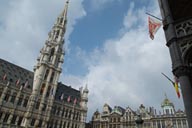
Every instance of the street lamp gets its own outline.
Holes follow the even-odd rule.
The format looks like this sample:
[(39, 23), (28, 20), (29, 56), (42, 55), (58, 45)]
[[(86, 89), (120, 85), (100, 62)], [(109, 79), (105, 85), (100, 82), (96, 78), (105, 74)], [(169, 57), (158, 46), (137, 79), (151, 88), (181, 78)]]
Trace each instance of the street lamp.
[(137, 128), (142, 128), (142, 125), (144, 121), (141, 116), (140, 113), (138, 116), (137, 114), (136, 120), (135, 120)]

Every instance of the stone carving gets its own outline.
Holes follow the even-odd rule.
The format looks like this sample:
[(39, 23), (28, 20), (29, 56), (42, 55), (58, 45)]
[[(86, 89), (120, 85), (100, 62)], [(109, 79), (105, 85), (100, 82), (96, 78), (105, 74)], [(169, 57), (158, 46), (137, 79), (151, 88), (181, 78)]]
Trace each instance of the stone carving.
[(178, 38), (181, 37), (182, 37), (192, 34), (192, 19), (182, 22), (176, 24), (175, 27), (176, 33)]

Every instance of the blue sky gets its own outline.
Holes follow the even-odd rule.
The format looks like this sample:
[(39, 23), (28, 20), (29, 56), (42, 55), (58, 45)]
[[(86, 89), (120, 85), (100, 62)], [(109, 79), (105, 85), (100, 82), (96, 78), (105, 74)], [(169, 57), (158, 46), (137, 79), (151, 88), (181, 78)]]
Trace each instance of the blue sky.
[[(150, 12), (155, 15), (160, 17), (159, 7), (157, 1), (149, 0), (71, 0), (69, 7), (67, 31), (65, 35), (65, 44), (66, 54), (63, 66), (63, 71), (60, 80), (65, 83), (77, 89), (88, 84), (89, 92), (89, 104), (88, 119), (91, 119), (92, 113), (98, 108), (102, 111), (102, 106), (106, 103), (112, 106), (117, 105), (124, 107), (130, 106), (135, 110), (141, 103), (147, 107), (152, 106), (161, 111), (160, 105), (166, 94), (175, 105), (176, 109), (183, 108), (183, 101), (177, 98), (174, 88), (160, 73), (163, 72), (172, 77), (171, 70), (171, 62), (168, 49), (165, 44), (166, 44), (162, 27), (157, 33), (154, 40), (150, 40), (148, 33), (147, 18), (146, 11)], [(0, 1), (0, 57), (30, 70), (32, 70), (36, 62), (36, 59), (47, 38), (47, 35), (57, 17), (63, 9), (65, 1), (63, 0), (52, 1), (42, 0), (21, 0), (17, 1), (5, 0)]]

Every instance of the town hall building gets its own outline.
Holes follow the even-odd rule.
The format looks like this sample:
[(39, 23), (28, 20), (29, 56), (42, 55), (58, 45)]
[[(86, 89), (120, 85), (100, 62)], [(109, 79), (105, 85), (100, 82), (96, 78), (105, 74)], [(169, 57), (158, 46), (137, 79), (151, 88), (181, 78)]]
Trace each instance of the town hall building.
[(42, 128), (84, 128), (87, 115), (87, 111), (88, 93), (89, 91), (87, 87), (83, 88), (82, 87), (78, 90), (59, 82), (59, 78), (62, 71), (62, 65), (64, 61), (64, 36), (66, 29), (67, 19), (67, 15), (69, 0), (67, 0), (65, 7), (63, 11), (58, 17), (52, 29), (48, 34), (48, 38), (45, 42), (44, 46), (41, 50), (36, 64), (34, 68), (34, 72), (28, 70), (2, 59), (0, 59), (0, 125), (1, 128), (18, 128), (22, 127), (29, 128), (37, 127)]

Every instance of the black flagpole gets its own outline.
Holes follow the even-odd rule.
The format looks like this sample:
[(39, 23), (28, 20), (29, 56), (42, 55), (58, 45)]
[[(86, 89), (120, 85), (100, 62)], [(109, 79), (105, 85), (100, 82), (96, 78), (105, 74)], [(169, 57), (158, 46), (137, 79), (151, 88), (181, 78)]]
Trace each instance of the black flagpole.
[(163, 20), (147, 12), (146, 13), (146, 14), (155, 18), (161, 21)]

